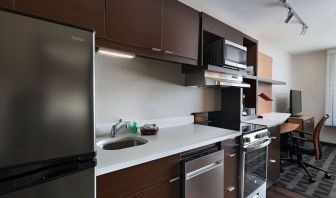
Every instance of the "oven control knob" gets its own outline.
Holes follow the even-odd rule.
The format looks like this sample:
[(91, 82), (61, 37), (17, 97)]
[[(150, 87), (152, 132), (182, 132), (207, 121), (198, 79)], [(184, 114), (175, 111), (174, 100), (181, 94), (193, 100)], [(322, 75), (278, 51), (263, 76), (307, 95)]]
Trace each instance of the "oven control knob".
[(249, 137), (245, 137), (247, 138), (244, 138), (244, 142), (251, 142), (251, 139)]
[(263, 134), (256, 134), (255, 137), (257, 139), (264, 137), (263, 136)]

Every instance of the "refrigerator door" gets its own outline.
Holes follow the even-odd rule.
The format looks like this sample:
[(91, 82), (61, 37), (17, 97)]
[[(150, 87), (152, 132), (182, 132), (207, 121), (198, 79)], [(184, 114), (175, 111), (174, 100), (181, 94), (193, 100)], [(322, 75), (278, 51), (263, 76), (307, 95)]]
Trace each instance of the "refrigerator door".
[(38, 185), (7, 194), (1, 196), (1, 198), (78, 198), (95, 198), (95, 173), (93, 168), (92, 168), (81, 172), (54, 180), (49, 182)]
[[(41, 161), (56, 158), (94, 152), (94, 101), (93, 96), (94, 44), (94, 32), (76, 28), (8, 12), (0, 9), (0, 94), (0, 168), (37, 161)], [(36, 188), (30, 191), (31, 197), (42, 197), (44, 196), (32, 196), (36, 192), (40, 192), (54, 186), (45, 184), (45, 188)], [(54, 190), (47, 190), (48, 195), (43, 197), (56, 197)], [(63, 189), (56, 189), (56, 193), (62, 193)], [(74, 177), (64, 180), (71, 183)], [(80, 190), (85, 192), (85, 182)], [(63, 197), (72, 197), (68, 194)], [(85, 197), (84, 195), (74, 197)]]

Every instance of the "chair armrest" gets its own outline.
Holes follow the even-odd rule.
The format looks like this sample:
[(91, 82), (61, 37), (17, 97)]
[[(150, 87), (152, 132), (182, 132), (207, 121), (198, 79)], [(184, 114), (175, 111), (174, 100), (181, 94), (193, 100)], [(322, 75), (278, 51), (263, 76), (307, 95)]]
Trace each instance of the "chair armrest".
[(313, 136), (313, 133), (306, 132), (304, 131), (294, 131), (292, 132), (305, 134)]

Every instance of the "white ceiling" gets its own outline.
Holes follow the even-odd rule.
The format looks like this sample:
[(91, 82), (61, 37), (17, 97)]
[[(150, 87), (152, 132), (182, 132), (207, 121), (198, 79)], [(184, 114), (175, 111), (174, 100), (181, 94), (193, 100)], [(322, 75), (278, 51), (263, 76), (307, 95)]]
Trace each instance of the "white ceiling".
[(280, 5), (278, 0), (179, 0), (182, 2), (200, 11), (203, 11), (221, 20), (237, 27), (240, 29), (245, 30), (263, 40), (270, 42), (291, 53), (300, 53), (336, 47), (336, 0), (290, 0), (291, 3), (294, 8), (309, 26), (305, 36), (300, 36), (301, 29), (301, 25), (297, 24), (294, 20), (287, 24), (283, 22), (287, 16), (288, 10), (284, 8)]

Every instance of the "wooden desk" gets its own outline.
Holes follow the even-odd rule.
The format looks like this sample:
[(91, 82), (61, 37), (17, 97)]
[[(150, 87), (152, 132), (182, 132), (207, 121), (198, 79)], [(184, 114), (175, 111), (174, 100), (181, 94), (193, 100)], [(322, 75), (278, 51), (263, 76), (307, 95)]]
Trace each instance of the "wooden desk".
[(300, 127), (300, 124), (290, 123), (284, 123), (280, 125), (280, 134), (288, 133), (296, 130)]
[(298, 129), (299, 131), (303, 131), (313, 133), (314, 129), (314, 116), (306, 115), (299, 117), (290, 117), (288, 120), (289, 123), (293, 123), (298, 124), (300, 125)]

